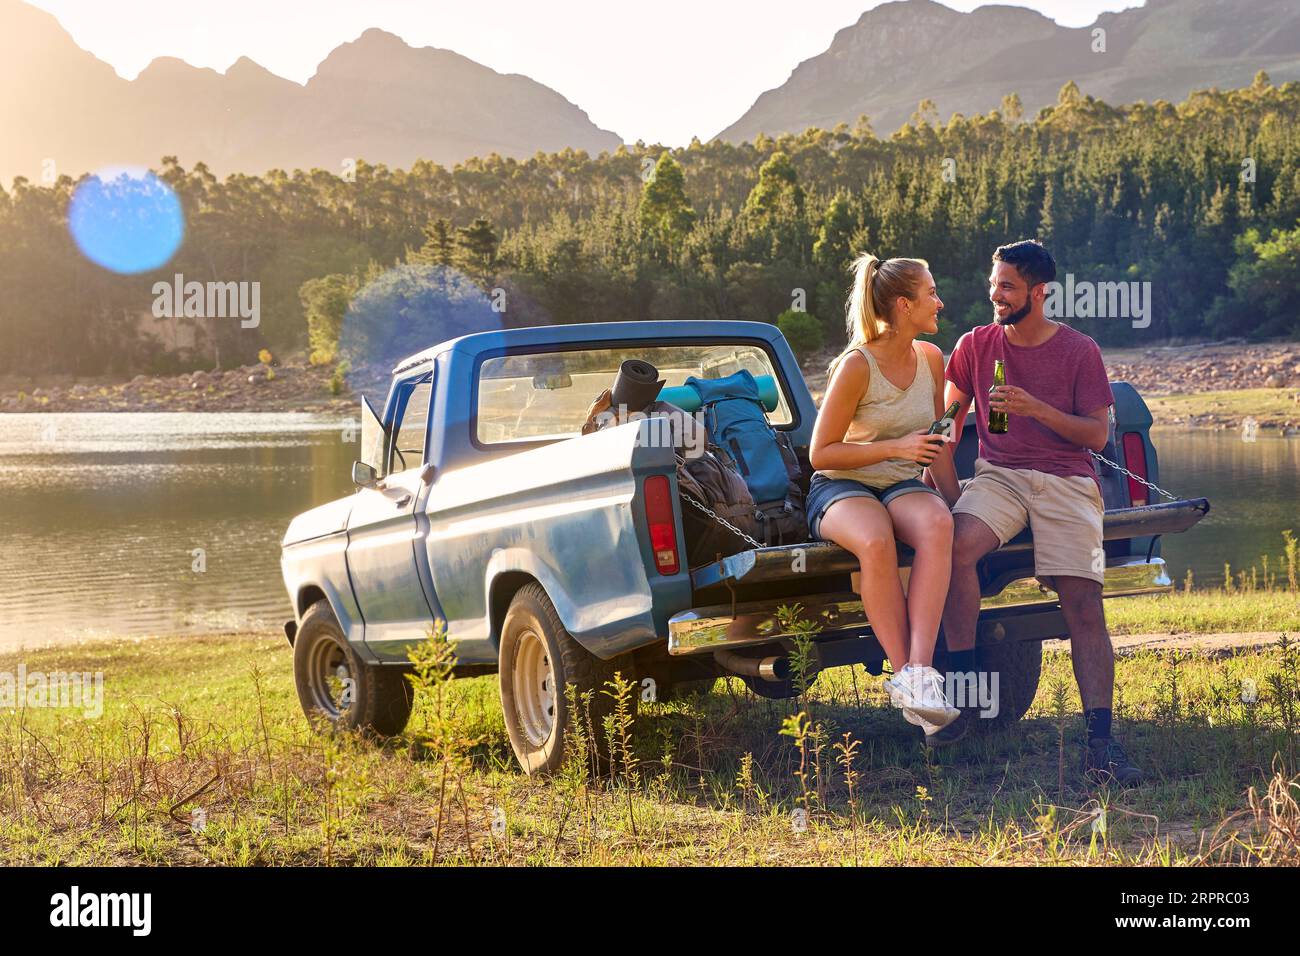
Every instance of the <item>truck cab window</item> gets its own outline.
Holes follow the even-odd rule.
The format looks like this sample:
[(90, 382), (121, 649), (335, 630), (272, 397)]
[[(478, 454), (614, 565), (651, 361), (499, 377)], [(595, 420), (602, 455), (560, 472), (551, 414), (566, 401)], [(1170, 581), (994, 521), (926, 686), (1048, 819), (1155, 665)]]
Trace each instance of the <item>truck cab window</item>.
[(393, 473), (421, 466), (424, 462), (429, 408), (433, 382), (425, 380), (412, 386), (401, 413), (400, 421), (395, 431), (389, 472)]
[(656, 366), (668, 389), (680, 386), (691, 376), (714, 380), (747, 368), (757, 379), (775, 379), (777, 403), (768, 420), (779, 429), (793, 424), (792, 405), (779, 382), (773, 358), (762, 346), (744, 342), (705, 343), (681, 345), (624, 345), (619, 347), (509, 354), (484, 359), (479, 371), (476, 436), (482, 444), (561, 440), (579, 435), (590, 404), (602, 390), (611, 386), (624, 359), (637, 358)]

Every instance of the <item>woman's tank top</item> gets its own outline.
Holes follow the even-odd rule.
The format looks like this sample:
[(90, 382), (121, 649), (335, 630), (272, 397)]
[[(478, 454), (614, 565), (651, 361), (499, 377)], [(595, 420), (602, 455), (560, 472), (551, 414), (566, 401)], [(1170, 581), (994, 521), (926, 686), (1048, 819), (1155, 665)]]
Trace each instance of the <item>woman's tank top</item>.
[[(861, 443), (899, 438), (928, 428), (934, 420), (934, 381), (929, 362), (914, 340), (913, 347), (917, 363), (915, 378), (905, 390), (891, 383), (881, 371), (875, 358), (865, 345), (857, 347), (870, 365), (870, 381), (866, 392), (858, 403), (844, 441)], [(820, 471), (827, 477), (854, 479), (874, 489), (881, 490), (901, 481), (920, 477), (924, 468), (916, 462), (899, 459), (888, 459), (878, 463), (854, 469)]]

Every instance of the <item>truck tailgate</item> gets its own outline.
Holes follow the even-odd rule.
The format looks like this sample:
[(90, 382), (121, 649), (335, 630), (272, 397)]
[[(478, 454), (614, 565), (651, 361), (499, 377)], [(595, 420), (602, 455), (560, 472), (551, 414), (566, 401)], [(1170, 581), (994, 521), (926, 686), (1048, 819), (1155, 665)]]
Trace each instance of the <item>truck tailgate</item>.
[[(675, 657), (783, 643), (796, 635), (789, 615), (816, 625), (818, 647), (825, 661), (843, 652), (845, 663), (860, 659), (862, 638), (871, 633), (871, 626), (849, 576), (859, 568), (856, 557), (831, 543), (814, 542), (790, 547), (752, 549), (693, 571), (697, 606), (673, 615), (669, 623), (669, 653)], [(982, 599), (979, 638), (983, 643), (1002, 641), (1012, 630), (1020, 640), (1060, 636), (1065, 625), (1053, 590), (1035, 577), (1031, 537), (1027, 531), (980, 561)], [(1108, 548), (1102, 593), (1104, 598), (1167, 592), (1172, 585), (1161, 559), (1124, 547), (1126, 539), (1140, 540), (1188, 530), (1208, 512), (1209, 502), (1202, 498), (1157, 505), (1113, 510), (1105, 514), (1103, 538), (1116, 545)], [(908, 579), (912, 550), (899, 546), (900, 577)]]
[[(803, 544), (746, 550), (691, 571), (693, 589), (698, 590), (741, 583), (745, 585), (858, 571), (858, 559), (833, 542), (811, 541)], [(1161, 504), (1107, 511), (1104, 516), (1103, 539), (1108, 541), (1183, 532), (1194, 526), (1209, 511), (1208, 499), (1196, 498)], [(1032, 550), (1032, 538), (1027, 530), (996, 551), (999, 555)], [(899, 551), (899, 566), (910, 565), (912, 550), (900, 544)]]

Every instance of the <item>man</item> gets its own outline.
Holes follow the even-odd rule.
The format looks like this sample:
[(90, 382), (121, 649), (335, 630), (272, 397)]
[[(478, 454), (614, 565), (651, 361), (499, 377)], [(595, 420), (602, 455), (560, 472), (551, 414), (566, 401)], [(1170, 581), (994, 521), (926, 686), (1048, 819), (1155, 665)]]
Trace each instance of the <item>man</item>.
[[(1099, 348), (1089, 336), (1044, 317), (1047, 284), (1055, 280), (1056, 268), (1051, 254), (1037, 241), (1020, 241), (995, 250), (988, 292), (994, 308), (993, 323), (973, 329), (960, 339), (947, 366), (946, 404), (961, 403), (955, 435), (974, 399), (980, 450), (974, 477), (958, 488), (952, 468), (934, 471), (941, 492), (955, 505), (952, 579), (942, 618), (952, 672), (978, 671), (975, 644), (981, 594), (976, 568), (979, 560), (1029, 526), (1034, 537), (1035, 575), (1057, 591), (1070, 637), (1073, 667), (1084, 709), (1087, 735), (1083, 772), (1095, 781), (1134, 785), (1143, 777), (1110, 732), (1115, 658), (1104, 618), (1102, 524), (1104, 509), (1089, 450), (1101, 451), (1108, 441), (1108, 409), (1114, 402)], [(967, 709), (959, 719), (926, 739), (934, 747), (956, 741), (967, 731), (976, 713)], [(989, 433), (989, 411), (1008, 413), (1010, 426), (1005, 434)], [(1007, 384), (991, 390), (996, 359), (1003, 360)]]

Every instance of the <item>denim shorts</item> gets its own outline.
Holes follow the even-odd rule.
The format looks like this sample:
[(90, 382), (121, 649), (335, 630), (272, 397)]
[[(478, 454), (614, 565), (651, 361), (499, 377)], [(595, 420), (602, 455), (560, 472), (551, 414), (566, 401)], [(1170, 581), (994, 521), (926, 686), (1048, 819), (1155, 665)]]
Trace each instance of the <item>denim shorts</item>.
[(849, 497), (872, 497), (885, 505), (900, 495), (917, 492), (928, 492), (943, 499), (941, 494), (918, 479), (906, 479), (880, 490), (871, 488), (854, 479), (830, 478), (818, 472), (812, 476), (806, 502), (806, 508), (811, 536), (815, 539), (819, 539), (819, 527), (821, 519), (832, 504)]

